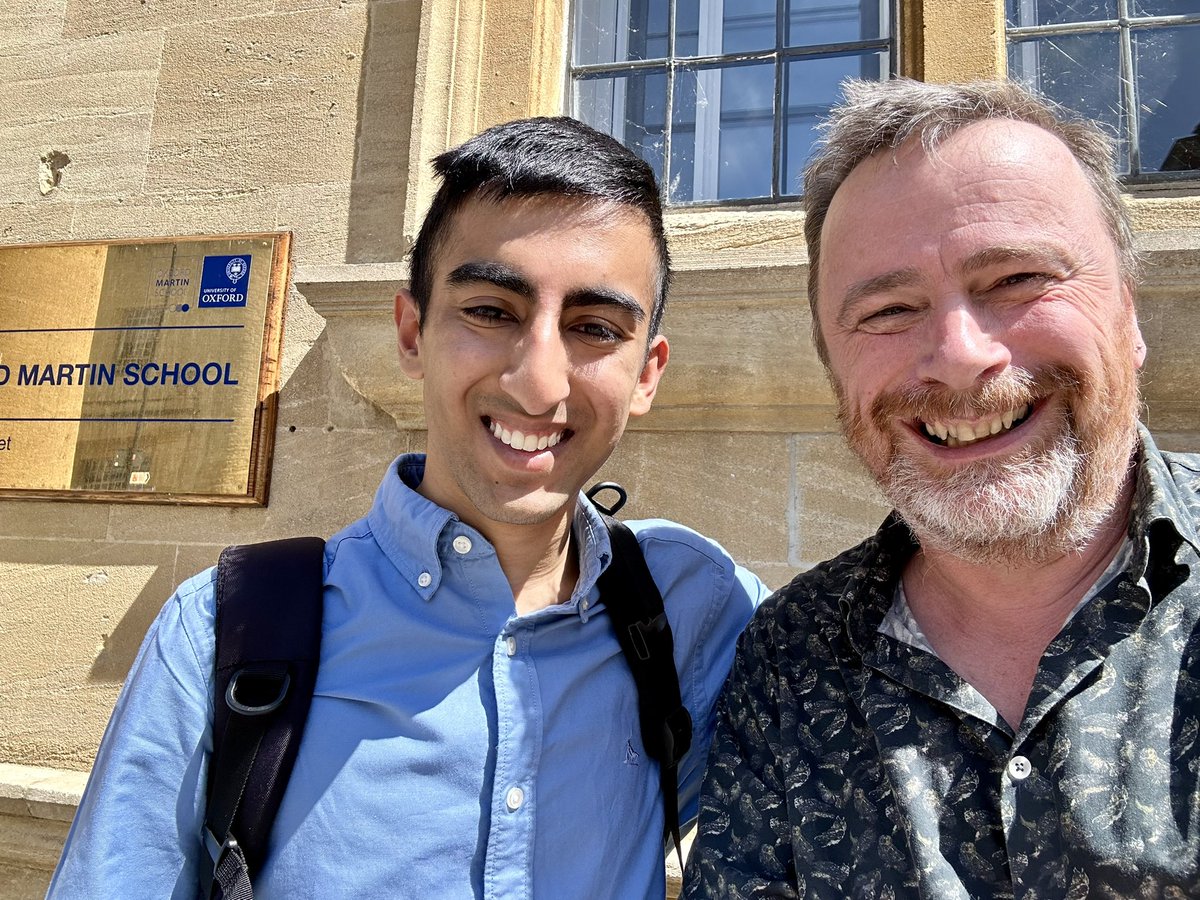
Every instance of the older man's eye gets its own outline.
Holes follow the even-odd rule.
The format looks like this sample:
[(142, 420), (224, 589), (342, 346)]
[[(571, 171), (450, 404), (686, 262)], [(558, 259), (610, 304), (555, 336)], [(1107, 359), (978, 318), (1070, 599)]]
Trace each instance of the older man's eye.
[(1034, 283), (1040, 283), (1049, 280), (1050, 276), (1048, 274), (1039, 272), (1019, 272), (1004, 277), (1000, 279), (995, 283), (994, 287), (1001, 288)]

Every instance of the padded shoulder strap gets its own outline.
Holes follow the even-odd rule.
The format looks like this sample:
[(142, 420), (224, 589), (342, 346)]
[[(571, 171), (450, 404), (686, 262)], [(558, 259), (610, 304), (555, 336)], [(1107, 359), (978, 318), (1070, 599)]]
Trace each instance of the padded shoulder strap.
[(637, 686), (642, 741), (647, 753), (659, 763), (666, 831), (672, 837), (682, 865), (679, 826), (677, 768), (690, 747), (692, 734), (692, 719), (683, 704), (674, 659), (673, 638), (661, 595), (653, 579), (635, 535), (629, 528), (611, 516), (602, 513), (609, 532), (613, 558), (598, 580), (600, 592)]
[[(320, 648), (323, 599), (323, 541), (317, 537), (229, 547), (222, 552), (218, 566), (216, 593), (216, 665), (214, 679), (213, 753), (208, 772), (205, 840), (212, 858), (212, 870), (202, 866), (205, 896), (250, 898), (249, 871), (256, 872), (264, 860), (269, 837), (297, 752), (315, 685)], [(214, 894), (213, 878), (222, 890)]]

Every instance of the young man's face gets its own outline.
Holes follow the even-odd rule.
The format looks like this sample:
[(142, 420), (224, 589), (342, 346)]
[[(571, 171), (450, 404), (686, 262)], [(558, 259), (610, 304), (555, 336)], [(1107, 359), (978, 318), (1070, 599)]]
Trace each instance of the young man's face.
[(658, 284), (658, 262), (650, 227), (642, 214), (626, 206), (550, 196), (487, 202), (471, 199), (455, 214), (434, 259), (431, 299), (421, 324), (413, 298), (405, 292), (397, 298), (396, 313), (402, 369), (411, 377), (423, 379), (428, 455), (421, 493), (485, 532), (489, 523), (532, 524), (570, 515), (577, 493), (612, 453), (630, 416), (648, 412), (669, 353), (662, 335), (648, 342), (648, 325)]
[(916, 141), (862, 162), (837, 191), (824, 224), (817, 311), (849, 441), (923, 540), (977, 561), (1051, 557), (1085, 542), (1113, 505), (1124, 480), (1135, 435), (1138, 370), (1145, 356), (1130, 293), (1123, 280), (1114, 243), (1084, 172), (1057, 137), (1026, 123), (991, 121), (965, 127), (928, 155)]

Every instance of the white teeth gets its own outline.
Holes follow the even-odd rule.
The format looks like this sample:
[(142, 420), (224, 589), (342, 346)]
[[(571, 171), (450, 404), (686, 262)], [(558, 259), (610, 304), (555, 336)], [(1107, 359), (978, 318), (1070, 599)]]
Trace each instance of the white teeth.
[(510, 431), (498, 423), (493, 421), (490, 428), (493, 435), (503, 443), (514, 448), (528, 452), (539, 451), (553, 447), (561, 442), (563, 435), (561, 431), (548, 435), (526, 434), (517, 430)]
[(1010, 429), (1015, 421), (1023, 420), (1030, 410), (1028, 403), (990, 419), (982, 421), (974, 425), (967, 423), (955, 425), (936, 421), (923, 423), (925, 430), (929, 435), (937, 437), (951, 447), (963, 446)]

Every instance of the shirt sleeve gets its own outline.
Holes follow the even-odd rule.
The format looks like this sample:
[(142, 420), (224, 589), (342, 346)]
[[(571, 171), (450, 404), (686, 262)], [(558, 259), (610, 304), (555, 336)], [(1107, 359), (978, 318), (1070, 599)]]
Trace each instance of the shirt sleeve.
[(192, 900), (197, 897), (206, 770), (211, 744), (211, 679), (215, 652), (213, 570), (185, 582), (164, 607), (148, 631), (114, 709), (47, 895), (48, 900), (141, 896)]
[(717, 700), (731, 668), (739, 636), (756, 609), (771, 592), (756, 575), (726, 558), (721, 577), (714, 582), (718, 588), (706, 619), (701, 625), (700, 652), (695, 655), (690, 668), (681, 667), (680, 671), (690, 673), (691, 689), (684, 685), (684, 697), (694, 716), (692, 746), (678, 768), (680, 824), (690, 822), (697, 814), (704, 766), (717, 724)]
[(778, 685), (761, 615), (742, 636), (730, 675), (717, 707), (717, 723), (701, 794), (697, 834), (686, 870), (682, 898), (793, 898), (798, 897), (785, 785), (776, 754), (780, 732)]

